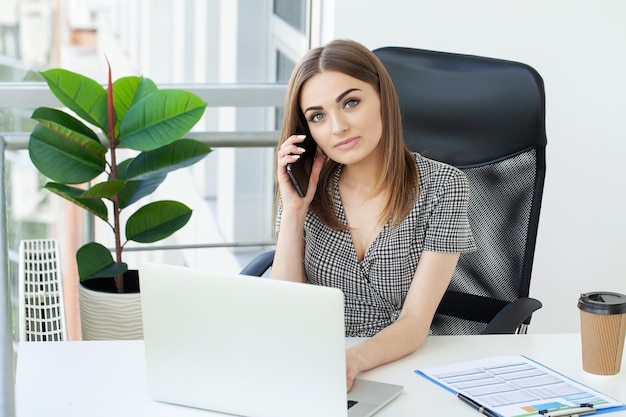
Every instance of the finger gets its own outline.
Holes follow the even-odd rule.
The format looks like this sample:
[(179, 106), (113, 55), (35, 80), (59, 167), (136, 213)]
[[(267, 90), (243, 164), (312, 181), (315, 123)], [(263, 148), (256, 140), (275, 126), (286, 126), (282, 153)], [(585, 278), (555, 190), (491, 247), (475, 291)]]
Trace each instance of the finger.
[(353, 385), (354, 380), (354, 376), (350, 374), (352, 373), (350, 372), (348, 372), (347, 379), (347, 384), (346, 388), (348, 393), (351, 389)]
[(293, 135), (288, 138), (284, 142), (279, 149), (277, 153), (277, 159), (280, 166), (285, 166), (290, 163), (297, 161), (306, 151), (306, 149), (299, 145), (307, 137), (304, 135)]
[(277, 154), (278, 161), (286, 159), (287, 162), (294, 162), (302, 156), (306, 151), (304, 148), (292, 145), (283, 149), (281, 149)]
[(301, 158), (303, 153), (302, 151), (297, 149), (298, 148), (294, 148), (293, 152), (283, 152), (279, 153), (278, 157), (278, 161), (294, 162)]
[(323, 154), (315, 158), (311, 170), (311, 174), (309, 178), (309, 182), (307, 194), (314, 194), (318, 184), (319, 180), (320, 173), (326, 158)]
[(303, 148), (294, 145), (278, 152), (278, 159), (282, 159), (288, 157), (293, 157), (295, 158), (291, 158), (296, 160), (304, 154), (306, 150)]
[(307, 135), (293, 135), (291, 136), (285, 140), (281, 146), (281, 149), (285, 149), (291, 147), (296, 146), (296, 147), (305, 140), (306, 136)]
[(302, 135), (300, 134), (298, 135), (292, 135), (291, 138), (295, 143), (299, 143), (303, 142), (306, 138), (306, 135)]

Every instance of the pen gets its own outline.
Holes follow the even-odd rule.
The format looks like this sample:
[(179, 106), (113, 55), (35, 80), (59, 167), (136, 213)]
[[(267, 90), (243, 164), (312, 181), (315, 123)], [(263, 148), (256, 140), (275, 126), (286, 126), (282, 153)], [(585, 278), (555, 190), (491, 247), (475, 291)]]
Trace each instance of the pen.
[(580, 404), (580, 406), (563, 410), (557, 410), (553, 411), (545, 410), (540, 410), (538, 413), (544, 417), (576, 417), (588, 414), (592, 414), (596, 412), (595, 407), (591, 404)]
[(475, 409), (480, 413), (486, 416), (491, 417), (498, 417), (500, 416), (496, 413), (478, 403), (472, 399), (460, 393), (457, 393), (457, 397), (461, 400)]

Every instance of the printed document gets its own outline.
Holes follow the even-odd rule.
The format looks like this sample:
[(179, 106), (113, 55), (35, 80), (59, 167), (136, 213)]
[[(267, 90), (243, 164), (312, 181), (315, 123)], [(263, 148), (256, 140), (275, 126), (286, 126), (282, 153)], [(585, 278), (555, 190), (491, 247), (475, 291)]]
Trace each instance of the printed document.
[(541, 364), (521, 355), (511, 355), (458, 363), (414, 371), (455, 394), (459, 393), (473, 400), (478, 404), (504, 417), (524, 417), (540, 415), (540, 411), (547, 410), (551, 412), (576, 408), (583, 404), (592, 404), (599, 413), (625, 409), (624, 404), (548, 368)]

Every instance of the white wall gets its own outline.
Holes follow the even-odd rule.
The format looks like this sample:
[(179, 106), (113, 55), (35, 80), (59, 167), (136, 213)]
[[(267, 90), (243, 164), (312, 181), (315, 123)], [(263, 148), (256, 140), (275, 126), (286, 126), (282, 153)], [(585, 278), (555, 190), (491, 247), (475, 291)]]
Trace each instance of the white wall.
[(581, 292), (603, 290), (626, 293), (626, 273), (623, 266), (626, 255), (626, 222), (624, 214), (626, 182), (623, 160), (626, 153), (626, 23), (626, 2), (619, 0), (456, 0), (387, 0), (383, 2), (371, 0), (338, 0), (328, 3), (334, 10), (333, 30), (325, 29), (324, 34), (337, 38), (350, 38), (361, 42), (372, 49), (392, 45), (473, 54), (520, 61), (536, 68), (545, 80), (547, 107), (547, 176), (530, 295), (541, 300), (545, 306), (534, 315), (529, 332), (579, 332), (577, 298)]

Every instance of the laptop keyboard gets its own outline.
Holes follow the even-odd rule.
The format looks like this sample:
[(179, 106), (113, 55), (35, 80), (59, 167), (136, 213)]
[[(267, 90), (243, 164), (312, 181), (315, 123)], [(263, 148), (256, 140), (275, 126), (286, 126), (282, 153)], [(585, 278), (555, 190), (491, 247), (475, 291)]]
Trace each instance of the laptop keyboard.
[(347, 403), (347, 408), (349, 409), (354, 406), (354, 405), (358, 403), (358, 401), (352, 400), (348, 400)]

